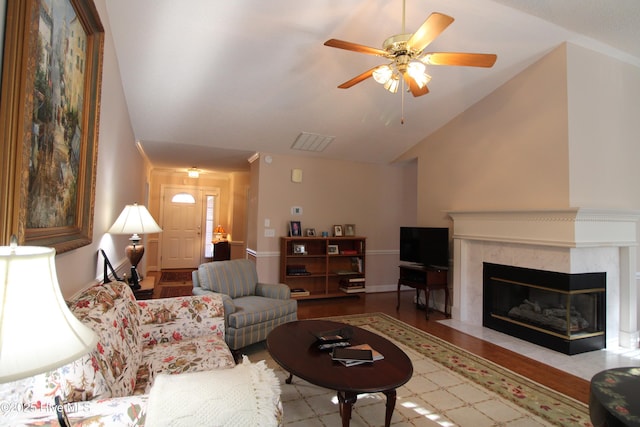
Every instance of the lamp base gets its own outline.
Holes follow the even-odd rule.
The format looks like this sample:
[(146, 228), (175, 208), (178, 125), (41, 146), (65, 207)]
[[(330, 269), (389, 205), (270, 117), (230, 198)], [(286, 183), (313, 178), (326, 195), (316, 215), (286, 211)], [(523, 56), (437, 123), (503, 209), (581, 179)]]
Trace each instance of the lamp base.
[(137, 266), (144, 254), (144, 246), (134, 241), (132, 245), (127, 246), (125, 249), (125, 254), (131, 264), (131, 276), (129, 279), (129, 283), (132, 289), (137, 290), (141, 288), (139, 282), (141, 278), (137, 271)]
[(130, 286), (133, 290), (137, 290), (141, 288), (140, 281), (141, 280), (140, 276), (137, 271), (136, 266), (131, 266), (130, 273), (130, 277), (128, 280), (128, 282)]

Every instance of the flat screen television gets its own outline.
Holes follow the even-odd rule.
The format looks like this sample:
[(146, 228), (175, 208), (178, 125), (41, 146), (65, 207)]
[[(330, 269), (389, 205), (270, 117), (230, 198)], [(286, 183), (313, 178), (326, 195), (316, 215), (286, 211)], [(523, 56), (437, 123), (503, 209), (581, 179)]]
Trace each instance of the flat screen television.
[(424, 266), (432, 266), (448, 268), (449, 262), (449, 228), (421, 227), (400, 227), (400, 261), (420, 264)]

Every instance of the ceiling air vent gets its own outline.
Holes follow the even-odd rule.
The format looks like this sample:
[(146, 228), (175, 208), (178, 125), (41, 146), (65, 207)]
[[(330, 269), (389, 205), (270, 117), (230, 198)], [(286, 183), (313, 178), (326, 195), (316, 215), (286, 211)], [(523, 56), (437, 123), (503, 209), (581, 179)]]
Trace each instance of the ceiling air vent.
[(312, 133), (302, 132), (296, 139), (291, 148), (298, 150), (320, 152), (324, 150), (335, 138), (334, 136), (328, 136), (317, 134)]

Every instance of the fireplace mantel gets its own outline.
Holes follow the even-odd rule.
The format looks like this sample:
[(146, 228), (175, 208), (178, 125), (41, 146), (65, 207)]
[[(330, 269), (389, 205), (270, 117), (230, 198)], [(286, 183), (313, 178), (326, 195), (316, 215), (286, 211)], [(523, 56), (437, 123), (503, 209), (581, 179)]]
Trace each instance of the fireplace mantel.
[(607, 337), (618, 341), (621, 346), (634, 348), (638, 346), (638, 297), (636, 282), (637, 227), (640, 212), (582, 208), (567, 209), (478, 211), (447, 211), (453, 220), (453, 296), (452, 318), (478, 324), (482, 322), (482, 263), (487, 262), (568, 273), (582, 273), (602, 271), (607, 272)]
[(562, 210), (511, 211), (454, 211), (446, 212), (454, 219), (454, 239), (476, 240), (506, 242), (557, 247), (565, 247), (636, 246), (636, 227), (640, 214), (608, 210), (573, 208)]

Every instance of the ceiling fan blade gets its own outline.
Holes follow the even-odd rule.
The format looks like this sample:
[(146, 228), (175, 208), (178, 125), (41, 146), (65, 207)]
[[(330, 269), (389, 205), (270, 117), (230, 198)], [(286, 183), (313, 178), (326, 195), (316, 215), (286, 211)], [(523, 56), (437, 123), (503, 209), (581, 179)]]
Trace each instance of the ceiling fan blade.
[(373, 73), (375, 69), (379, 67), (380, 66), (376, 66), (376, 67), (364, 72), (361, 74), (342, 84), (338, 86), (338, 88), (345, 89), (349, 88), (363, 81), (372, 76)]
[(430, 64), (437, 65), (465, 66), (482, 67), (490, 68), (494, 65), (497, 59), (497, 55), (493, 54), (469, 53), (441, 52), (436, 52), (434, 53), (429, 53), (425, 54), (425, 62)]
[(387, 56), (387, 52), (381, 49), (371, 47), (349, 42), (336, 39), (329, 39), (323, 44), (326, 46), (343, 49), (360, 53), (386, 57)]
[(417, 52), (421, 52), (424, 49), (448, 27), (454, 20), (454, 18), (440, 13), (434, 12), (429, 16), (421, 26), (410, 38), (407, 42), (407, 47)]
[(418, 85), (411, 77), (407, 72), (403, 72), (403, 77), (405, 82), (408, 86), (410, 90), (414, 97), (416, 97), (424, 95), (428, 93), (429, 91), (428, 86), (425, 84), (421, 89)]

